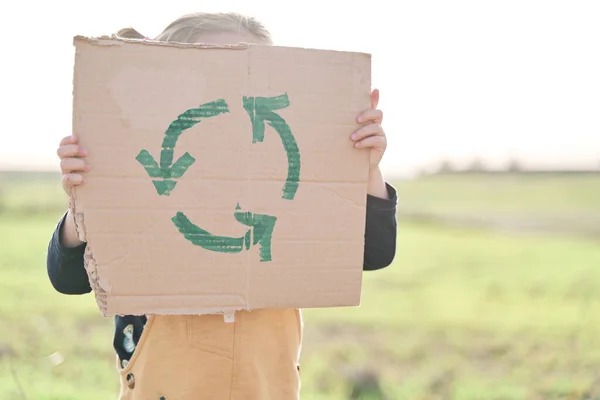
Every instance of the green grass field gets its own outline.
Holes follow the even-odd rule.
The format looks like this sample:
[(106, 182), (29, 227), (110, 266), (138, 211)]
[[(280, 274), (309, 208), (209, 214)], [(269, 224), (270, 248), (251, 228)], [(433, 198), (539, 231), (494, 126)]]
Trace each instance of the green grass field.
[(415, 180), (404, 182), (398, 186), (399, 195), (403, 200), (401, 205), (404, 209), (436, 213), (483, 214), (494, 214), (501, 217), (520, 217), (587, 216), (591, 215), (600, 216), (600, 171), (595, 174), (478, 174), (434, 175)]
[[(581, 236), (505, 233), (400, 221), (397, 259), (388, 270), (366, 273), (361, 308), (305, 310), (305, 338), (302, 362), (302, 398), (310, 400), (375, 399), (433, 400), (600, 399), (600, 247), (597, 239)], [(64, 200), (55, 178), (30, 180), (20, 177), (14, 185), (0, 175), (3, 210), (0, 217), (0, 399), (79, 400), (116, 399), (117, 377), (112, 349), (112, 320), (100, 316), (92, 296), (67, 296), (55, 293), (44, 270), (47, 241), (62, 211)], [(483, 188), (500, 183), (484, 176), (438, 178), (397, 184), (402, 202), (412, 205), (437, 203), (437, 210), (475, 209), (488, 213), (550, 212), (554, 215), (600, 214), (600, 188), (591, 177), (538, 177), (546, 183), (533, 186), (530, 177), (512, 177), (503, 191), (497, 185), (495, 197)], [(370, 396), (351, 393), (359, 388), (370, 389)]]

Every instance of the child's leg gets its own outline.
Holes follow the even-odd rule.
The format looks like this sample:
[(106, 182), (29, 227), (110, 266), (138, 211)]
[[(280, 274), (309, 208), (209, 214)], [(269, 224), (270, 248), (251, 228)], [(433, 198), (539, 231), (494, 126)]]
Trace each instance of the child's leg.
[(222, 315), (188, 316), (151, 316), (135, 351), (127, 367), (121, 370), (121, 400), (187, 400), (191, 399), (230, 400), (298, 400), (299, 376), (296, 368), (301, 339), (301, 322), (298, 310), (259, 310), (250, 312), (236, 312), (234, 323), (226, 323)]
[[(232, 358), (233, 350), (233, 327), (223, 324), (223, 316), (153, 316), (149, 318), (139, 342), (127, 366), (120, 371), (121, 381), (121, 400), (164, 400), (211, 399), (229, 399), (229, 395), (233, 368)], [(191, 346), (193, 329), (196, 319), (202, 319), (207, 328), (203, 346)]]
[(234, 356), (234, 374), (232, 382), (232, 400), (293, 400), (298, 399), (300, 386), (298, 366), (298, 361), (302, 337), (301, 315), (299, 310), (261, 310), (237, 313), (235, 322), (236, 326)]

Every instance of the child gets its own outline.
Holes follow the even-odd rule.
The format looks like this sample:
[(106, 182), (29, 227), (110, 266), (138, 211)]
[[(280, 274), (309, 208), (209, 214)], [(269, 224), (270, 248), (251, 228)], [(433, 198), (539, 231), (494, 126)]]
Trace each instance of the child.
[[(121, 383), (120, 400), (189, 400), (196, 399), (219, 400), (298, 400), (300, 386), (298, 361), (302, 339), (302, 318), (299, 310), (261, 310), (235, 312), (235, 323), (226, 323), (222, 316), (213, 315), (191, 316), (115, 316), (114, 345)], [(348, 135), (357, 148), (370, 149), (370, 170), (367, 205), (364, 258), (364, 270), (375, 270), (389, 266), (395, 255), (396, 231), (396, 192), (384, 180), (378, 166), (386, 148), (386, 136), (381, 127), (382, 113), (377, 107), (379, 93), (375, 89), (372, 94), (372, 108), (364, 111), (356, 120), (362, 127)], [(270, 34), (259, 21), (232, 13), (222, 14), (199, 13), (184, 16), (170, 24), (155, 40), (161, 41), (191, 43), (198, 42), (222, 45), (242, 42), (265, 44), (271, 44)], [(78, 241), (71, 212), (67, 211), (58, 224), (49, 244), (47, 260), (49, 279), (56, 290), (65, 294), (83, 294), (91, 292), (83, 257), (86, 244)], [(86, 150), (77, 145), (77, 137), (69, 136), (63, 139), (57, 151), (63, 176), (63, 186), (68, 195), (73, 187), (84, 184), (84, 175), (90, 168), (86, 161)], [(124, 29), (117, 34), (123, 38), (145, 38), (133, 29)]]

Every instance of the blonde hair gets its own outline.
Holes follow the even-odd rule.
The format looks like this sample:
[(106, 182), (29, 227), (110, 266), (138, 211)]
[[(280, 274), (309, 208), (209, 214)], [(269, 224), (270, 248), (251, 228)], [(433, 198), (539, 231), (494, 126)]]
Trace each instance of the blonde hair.
[[(165, 42), (192, 43), (203, 33), (224, 32), (237, 32), (251, 34), (261, 42), (259, 43), (272, 44), (270, 32), (257, 19), (235, 13), (191, 13), (183, 16), (174, 21), (165, 28), (154, 40)], [(133, 28), (129, 27), (120, 30), (115, 34), (119, 37), (133, 39), (145, 39), (146, 37)]]

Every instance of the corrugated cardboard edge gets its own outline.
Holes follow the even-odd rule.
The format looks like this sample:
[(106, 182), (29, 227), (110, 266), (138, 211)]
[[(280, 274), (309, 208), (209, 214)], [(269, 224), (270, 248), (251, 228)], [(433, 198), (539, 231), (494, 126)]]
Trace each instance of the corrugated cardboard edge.
[[(97, 271), (97, 264), (93, 254), (92, 246), (88, 243), (84, 220), (84, 214), (79, 212), (76, 206), (77, 188), (73, 187), (69, 194), (69, 209), (72, 215), (78, 239), (86, 244), (84, 255), (84, 267), (86, 271), (91, 288), (95, 296), (98, 307), (104, 317), (108, 317), (107, 312), (107, 303), (108, 293), (103, 289), (99, 283), (99, 277)], [(73, 90), (72, 95), (73, 106), (72, 125), (73, 133), (75, 136), (77, 131), (76, 120), (76, 88), (77, 84), (75, 71), (76, 65), (77, 51), (75, 55), (73, 70)]]
[(75, 45), (78, 41), (85, 42), (96, 45), (109, 46), (117, 46), (126, 43), (132, 43), (156, 46), (160, 46), (184, 48), (215, 49), (227, 49), (231, 50), (240, 49), (248, 49), (251, 45), (247, 43), (240, 43), (233, 45), (214, 45), (198, 43), (191, 44), (175, 42), (163, 42), (146, 39), (128, 39), (119, 37), (115, 35), (107, 36), (107, 35), (95, 37), (90, 37), (78, 35), (73, 38), (73, 42)]
[(351, 51), (297, 47), (269, 45), (262, 44), (246, 43), (243, 42), (229, 45), (218, 45), (199, 43), (161, 42), (149, 39), (132, 39), (119, 37), (114, 35), (107, 35), (92, 37), (77, 35), (73, 37), (73, 42), (74, 46), (78, 42), (86, 42), (94, 45), (107, 46), (118, 46), (127, 43), (139, 44), (153, 46), (172, 47), (186, 49), (213, 49), (236, 50), (245, 50), (254, 47), (270, 47), (317, 51), (343, 53), (350, 53), (365, 57), (371, 58), (372, 54), (363, 52)]
[(79, 240), (86, 243), (86, 246), (84, 254), (84, 267), (87, 273), (89, 282), (95, 296), (99, 308), (104, 317), (108, 317), (107, 312), (107, 301), (108, 293), (100, 286), (97, 270), (97, 264), (94, 258), (92, 248), (87, 241), (83, 213), (78, 213), (75, 205), (76, 189), (72, 189), (70, 196), (69, 208), (72, 215), (77, 235)]

